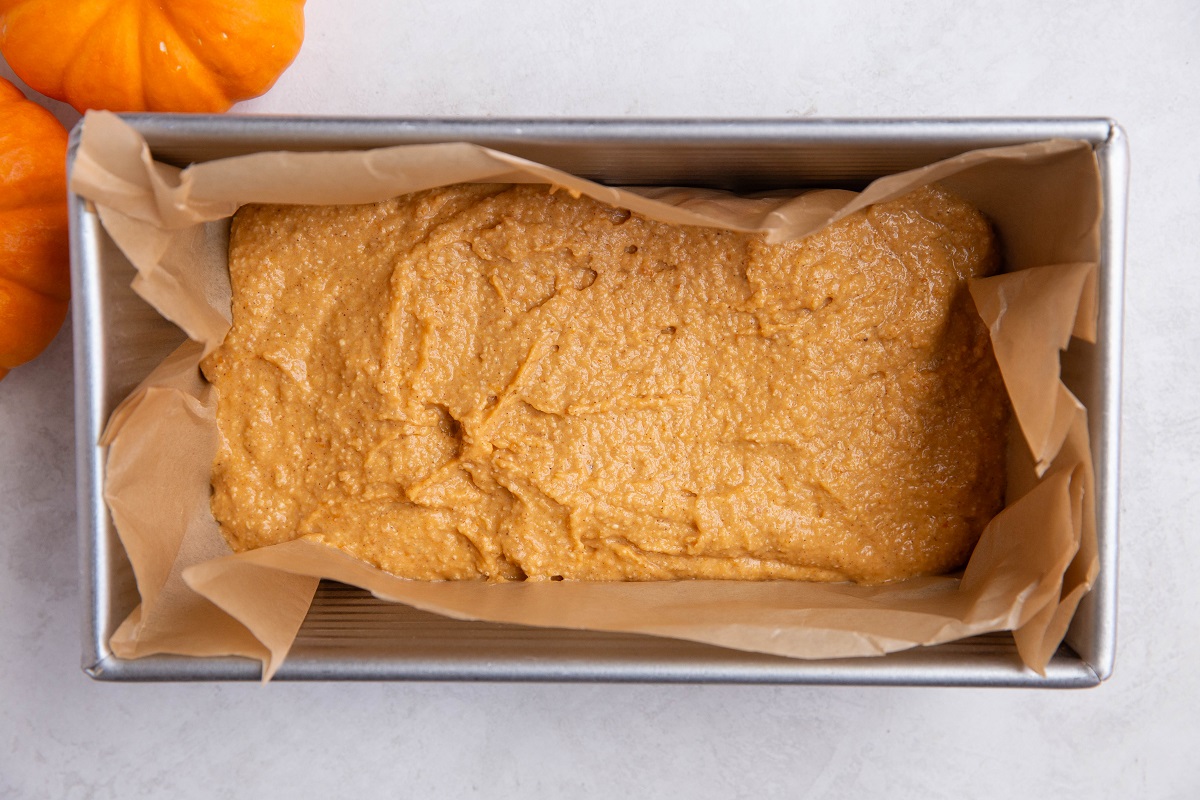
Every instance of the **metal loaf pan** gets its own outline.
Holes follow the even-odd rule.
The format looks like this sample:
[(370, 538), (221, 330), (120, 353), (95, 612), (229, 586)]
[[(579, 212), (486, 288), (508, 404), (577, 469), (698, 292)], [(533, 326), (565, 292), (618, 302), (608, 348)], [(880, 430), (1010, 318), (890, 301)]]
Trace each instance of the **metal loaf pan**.
[[(323, 583), (278, 680), (459, 680), (632, 681), (1080, 687), (1096, 685), (1111, 674), (1115, 653), (1121, 324), (1128, 150), (1122, 129), (1107, 119), (887, 120), (429, 120), (129, 115), (124, 118), (144, 136), (157, 160), (179, 165), (266, 150), (337, 150), (444, 141), (469, 141), (506, 151), (600, 181), (623, 185), (695, 185), (747, 191), (814, 186), (858, 188), (877, 177), (929, 163), (967, 150), (1060, 137), (1088, 141), (1096, 151), (1104, 180), (1099, 336), (1096, 346), (1075, 342), (1063, 358), (1065, 379), (1088, 407), (1096, 471), (1100, 572), (1044, 678), (1021, 666), (1010, 634), (996, 634), (879, 657), (816, 662), (784, 659), (659, 638), (454, 621), (374, 599), (364, 591)], [(103, 230), (96, 215), (80, 197), (70, 197), (74, 305), (78, 504), (86, 610), (83, 666), (87, 674), (101, 680), (251, 680), (259, 678), (259, 664), (239, 658), (202, 659), (164, 656), (122, 661), (108, 649), (109, 636), (139, 601), (134, 579), (102, 497), (105, 451), (96, 444), (111, 410), (182, 340), (182, 333), (131, 292), (132, 268)], [(79, 128), (73, 134), (69, 159), (74, 160)]]

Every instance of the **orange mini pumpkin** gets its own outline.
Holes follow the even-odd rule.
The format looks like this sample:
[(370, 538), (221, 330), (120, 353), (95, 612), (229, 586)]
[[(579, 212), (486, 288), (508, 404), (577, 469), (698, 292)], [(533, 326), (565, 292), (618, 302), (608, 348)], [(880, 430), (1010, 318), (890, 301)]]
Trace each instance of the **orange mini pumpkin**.
[(235, 102), (265, 93), (294, 59), (303, 39), (303, 0), (0, 0), (0, 50), (15, 73), (33, 89), (74, 106), (77, 110), (223, 112)]
[(49, 344), (61, 326), (67, 310), (70, 292), (65, 169), (67, 134), (52, 114), (29, 100), (11, 83), (0, 77), (0, 380), (10, 369), (35, 357)]

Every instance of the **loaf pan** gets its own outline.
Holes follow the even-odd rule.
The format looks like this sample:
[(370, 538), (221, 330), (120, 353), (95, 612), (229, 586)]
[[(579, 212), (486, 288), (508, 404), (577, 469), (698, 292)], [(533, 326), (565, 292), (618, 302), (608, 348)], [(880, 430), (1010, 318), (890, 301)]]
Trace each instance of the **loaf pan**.
[[(1022, 665), (1010, 634), (994, 634), (872, 658), (807, 661), (748, 653), (664, 638), (457, 621), (376, 600), (365, 591), (323, 582), (290, 654), (274, 680), (429, 680), (722, 682), (737, 683), (1088, 687), (1110, 676), (1115, 656), (1122, 300), (1128, 149), (1121, 127), (1108, 119), (674, 120), (433, 120), (144, 115), (122, 117), (146, 139), (156, 160), (176, 166), (267, 150), (324, 151), (450, 141), (475, 142), (609, 184), (706, 186), (744, 192), (814, 186), (859, 189), (877, 177), (931, 163), (968, 150), (1055, 138), (1085, 140), (1097, 153), (1104, 185), (1097, 344), (1075, 341), (1063, 357), (1063, 379), (1087, 407), (1095, 463), (1100, 572), (1043, 678)], [(86, 200), (70, 195), (75, 364), (78, 517), (86, 613), (82, 667), (93, 679), (123, 681), (258, 680), (261, 665), (248, 659), (154, 656), (130, 661), (115, 657), (108, 645), (111, 634), (139, 602), (134, 578), (103, 499), (105, 452), (97, 443), (110, 412), (184, 336), (130, 290), (134, 270), (106, 234)], [(67, 160), (74, 161), (80, 134), (76, 127)]]

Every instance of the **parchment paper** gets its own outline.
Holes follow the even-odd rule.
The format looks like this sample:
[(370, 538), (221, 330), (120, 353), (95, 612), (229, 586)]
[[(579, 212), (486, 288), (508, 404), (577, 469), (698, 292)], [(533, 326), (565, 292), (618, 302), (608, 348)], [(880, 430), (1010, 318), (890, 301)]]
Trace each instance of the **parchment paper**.
[[(1042, 672), (1097, 571), (1092, 474), (1085, 409), (1060, 381), (1059, 354), (1072, 336), (1094, 340), (1101, 180), (1089, 145), (1061, 140), (978, 151), (876, 181), (860, 194), (835, 190), (754, 199), (692, 189), (615, 189), (515, 157), (462, 142), (339, 153), (260, 153), (178, 169), (154, 162), (140, 136), (111, 113), (88, 113), (70, 186), (95, 204), (105, 228), (138, 271), (133, 288), (192, 339), (155, 370), (112, 415), (102, 443), (108, 445), (106, 497), (137, 578), (142, 603), (113, 636), (111, 646), (121, 658), (164, 652), (198, 656), (236, 654), (262, 660), (266, 681), (285, 659), (321, 577), (364, 587), (379, 597), (457, 618), (658, 635), (798, 658), (867, 656), (999, 630), (1013, 630), (1024, 663)], [(986, 529), (962, 575), (924, 578), (880, 586), (786, 582), (517, 583), (417, 582), (391, 577), (333, 548), (304, 540), (232, 555), (209, 509), (210, 469), (217, 441), (215, 391), (199, 376), (198, 361), (220, 343), (230, 324), (230, 292), (226, 253), (229, 218), (242, 203), (364, 203), (463, 181), (547, 183), (624, 207), (660, 221), (763, 232), (773, 242), (806, 235), (854, 211), (937, 180), (975, 204), (994, 221), (1003, 241), (1007, 274), (972, 282), (970, 290), (991, 338), (1014, 408), (1007, 506)]]

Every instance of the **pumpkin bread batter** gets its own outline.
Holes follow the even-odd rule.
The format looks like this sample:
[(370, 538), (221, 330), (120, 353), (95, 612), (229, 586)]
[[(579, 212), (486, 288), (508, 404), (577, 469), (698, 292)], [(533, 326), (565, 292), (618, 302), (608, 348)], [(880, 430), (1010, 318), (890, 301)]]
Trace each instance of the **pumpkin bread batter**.
[(871, 207), (803, 240), (769, 246), (758, 236), (705, 228), (672, 226), (542, 186), (458, 185), (356, 207), (247, 206), (233, 220), (230, 250), (234, 327), (202, 367), (219, 392), (220, 447), (214, 468), (212, 509), (232, 547), (240, 551), (306, 536), (342, 549), (397, 575), (418, 579), (642, 580), (684, 578), (846, 580), (874, 583), (958, 568), (1002, 502), (1007, 401), (987, 335), (966, 293), (966, 281), (998, 269), (997, 247), (988, 222), (968, 204), (935, 187)]

